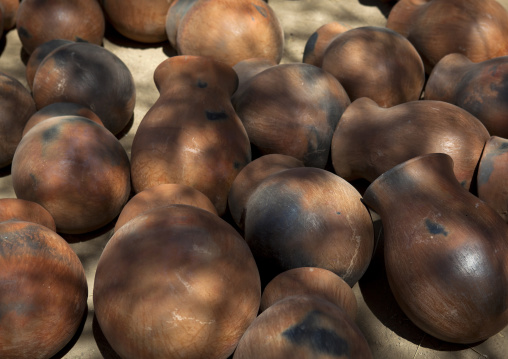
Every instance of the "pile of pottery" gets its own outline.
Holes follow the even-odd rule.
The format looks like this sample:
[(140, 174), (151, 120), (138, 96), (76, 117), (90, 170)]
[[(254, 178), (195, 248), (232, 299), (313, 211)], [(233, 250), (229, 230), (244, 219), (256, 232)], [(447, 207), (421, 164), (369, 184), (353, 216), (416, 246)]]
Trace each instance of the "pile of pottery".
[[(508, 180), (508, 121), (508, 12), (494, 0), (399, 0), (393, 7), (385, 27), (365, 26), (354, 29), (335, 22), (321, 25), (307, 40), (301, 63), (280, 64), (284, 47), (284, 32), (273, 9), (263, 0), (210, 0), (138, 1), (0, 0), (1, 28), (16, 30), (28, 59), (25, 72), (29, 90), (11, 75), (0, 73), (0, 167), (10, 167), (16, 199), (0, 199), (0, 358), (51, 358), (75, 335), (86, 311), (87, 285), (83, 267), (64, 235), (80, 235), (115, 226), (97, 266), (92, 296), (96, 318), (111, 347), (123, 358), (270, 358), (373, 357), (367, 340), (355, 322), (357, 304), (352, 288), (368, 269), (376, 246), (372, 213), (381, 217), (384, 235), (384, 260), (391, 291), (408, 318), (425, 332), (447, 342), (471, 344), (493, 336), (508, 325)], [(168, 42), (178, 53), (159, 64), (152, 74), (160, 95), (135, 130), (129, 155), (118, 139), (131, 130), (136, 93), (133, 77), (123, 61), (102, 46), (107, 23), (130, 40), (146, 43)], [(357, 179), (369, 183), (365, 191), (356, 187)]]

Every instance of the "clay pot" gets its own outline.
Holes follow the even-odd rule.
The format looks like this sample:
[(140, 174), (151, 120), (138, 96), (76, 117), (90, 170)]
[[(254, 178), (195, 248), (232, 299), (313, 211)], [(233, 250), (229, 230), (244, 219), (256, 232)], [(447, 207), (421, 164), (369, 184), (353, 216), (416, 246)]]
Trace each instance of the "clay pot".
[(504, 79), (508, 74), (508, 56), (499, 57), (478, 63), (474, 63), (465, 56), (460, 54), (449, 54), (436, 64), (429, 78), (425, 90), (425, 99), (445, 101), (463, 108), (475, 116), (485, 125), (491, 136), (508, 138), (508, 125), (506, 119), (506, 113), (508, 109), (508, 85)]
[(29, 54), (33, 52), (35, 48), (47, 41), (55, 39), (65, 39), (75, 41), (84, 41), (98, 45), (102, 45), (105, 29), (105, 20), (103, 12), (97, 0), (23, 0), (19, 5), (16, 20), (16, 26), (18, 34), (24, 50)]
[(270, 176), (260, 183), (247, 201), (245, 221), (245, 239), (254, 254), (263, 277), (269, 279), (283, 271), (298, 267), (318, 267), (330, 270), (338, 275), (352, 287), (366, 271), (372, 256), (374, 245), (373, 225), (369, 212), (361, 201), (361, 196), (353, 186), (335, 174), (322, 169), (307, 167), (298, 167), (281, 171)]
[(36, 72), (38, 68), (46, 56), (58, 47), (69, 44), (74, 43), (74, 41), (68, 40), (58, 39), (46, 41), (34, 49), (29, 58), (26, 65), (26, 77), (28, 86), (32, 91), (33, 87), (33, 83)]
[(73, 43), (58, 47), (45, 58), (36, 71), (33, 86), (33, 96), (38, 110), (54, 102), (72, 102), (88, 106), (101, 120), (106, 128), (110, 130), (113, 134), (117, 134), (125, 128), (132, 118), (135, 104), (135, 85), (131, 72), (121, 60), (111, 52), (97, 45), (85, 43)]
[(429, 75), (434, 66), (445, 56), (452, 53), (461, 53), (474, 62), (481, 62), (496, 57), (508, 55), (508, 47), (505, 40), (508, 36), (508, 13), (502, 5), (494, 0), (400, 0), (392, 9), (388, 17), (386, 26), (398, 32), (407, 38), (415, 47), (422, 57), (426, 71)]
[(232, 66), (245, 59), (263, 57), (278, 63), (281, 61), (284, 44), (284, 36), (282, 28), (275, 13), (267, 3), (261, 0), (200, 0), (194, 1), (174, 0), (167, 13), (166, 28), (167, 37), (170, 43), (180, 55), (194, 55), (211, 57)]
[(231, 103), (230, 99), (237, 86), (237, 75), (230, 66), (208, 58), (191, 56), (176, 56), (163, 61), (155, 70), (154, 79), (161, 95), (142, 120), (133, 139), (131, 156), (132, 164), (132, 183), (136, 193), (150, 187), (165, 183), (177, 183), (187, 185), (194, 188), (208, 196), (217, 209), (219, 216), (225, 213), (228, 194), (233, 181), (242, 168), (251, 160), (249, 140), (246, 132)]
[(402, 103), (419, 99), (425, 83), (425, 72), (422, 60), (413, 45), (403, 36), (392, 30), (382, 27), (366, 26), (348, 30), (333, 37), (323, 54), (321, 67), (336, 77), (344, 88), (352, 101), (362, 97), (367, 97), (373, 100), (381, 107), (390, 107)]
[(361, 178), (371, 182), (380, 175), (396, 165), (414, 157), (428, 153), (439, 152), (446, 153), (453, 158), (455, 175), (464, 188), (469, 188), (484, 145), (490, 136), (484, 125), (470, 113), (454, 105), (439, 101), (413, 101), (388, 108), (381, 108), (374, 101), (367, 98), (362, 98), (353, 102), (344, 113), (334, 134), (331, 147), (332, 163), (336, 173), (348, 181)]
[(182, 184), (163, 184), (143, 190), (131, 198), (123, 208), (116, 222), (114, 230), (116, 232), (119, 228), (132, 219), (155, 208), (167, 206), (175, 204), (183, 204), (197, 207), (218, 215), (215, 206), (211, 203), (210, 199), (200, 192), (193, 188)]
[(323, 56), (328, 46), (336, 36), (351, 29), (351, 27), (347, 25), (336, 22), (330, 22), (319, 27), (308, 39), (305, 45), (302, 62), (313, 65), (318, 67), (322, 67)]
[(0, 128), (2, 129), (0, 132), (0, 168), (7, 166), (11, 163), (14, 153), (22, 137), (23, 128), (36, 109), (34, 101), (29, 91), (15, 78), (0, 72)]
[(276, 153), (291, 156), (300, 160), (307, 166), (324, 168), (328, 162), (330, 146), (333, 132), (343, 112), (350, 103), (349, 97), (342, 86), (332, 74), (312, 65), (295, 63), (273, 66), (252, 77), (248, 85), (239, 90), (235, 96), (234, 106), (246, 129), (251, 143), (255, 151), (262, 155)]
[(260, 311), (264, 311), (275, 303), (285, 298), (292, 296), (305, 294), (319, 296), (343, 309), (348, 314), (351, 319), (355, 319), (357, 311), (357, 301), (352, 289), (344, 280), (332, 272), (325, 269), (313, 267), (299, 267), (283, 272), (278, 275), (264, 287), (261, 299)]
[(34, 223), (19, 221), (6, 221), (0, 223), (0, 303), (3, 312), (0, 318), (0, 358), (51, 358), (68, 343), (77, 331), (83, 319), (87, 306), (88, 289), (84, 269), (77, 255), (65, 240), (47, 227)]
[(16, 14), (18, 10), (20, 4), (20, 0), (0, 0), (0, 20), (3, 24), (0, 28), (1, 30), (3, 27), (3, 31), (7, 31), (13, 28), (16, 24)]
[(240, 341), (232, 359), (240, 359), (261, 358), (268, 359), (291, 358), (347, 358), (370, 359), (372, 355), (368, 344), (363, 334), (346, 312), (339, 307), (321, 298), (314, 296), (301, 295), (289, 297), (277, 302), (258, 316), (249, 327)]
[(100, 257), (96, 271), (93, 296), (96, 317), (105, 336), (112, 347), (122, 358), (227, 358), (234, 350), (241, 336), (257, 315), (261, 293), (259, 276), (253, 257), (242, 237), (226, 222), (216, 215), (197, 207), (185, 205), (174, 205), (154, 209), (131, 220), (114, 233)]
[(364, 202), (381, 216), (384, 233), (384, 258), (389, 285), (399, 305), (412, 322), (426, 332), (442, 340), (455, 343), (470, 344), (485, 340), (503, 329), (508, 323), (508, 264), (506, 260), (508, 253), (508, 228), (503, 220), (492, 208), (462, 187), (457, 181), (453, 171), (453, 159), (442, 152), (416, 157), (397, 166), (382, 175), (369, 186), (364, 195)]
[(37, 203), (16, 198), (2, 198), (0, 201), (0, 222), (12, 220), (31, 222), (42, 225), (53, 231), (56, 231), (56, 226), (53, 218), (49, 212), (43, 207)]
[(47, 106), (42, 108), (34, 113), (30, 118), (26, 124), (23, 131), (23, 136), (33, 127), (39, 123), (45, 120), (53, 117), (66, 116), (78, 116), (87, 118), (96, 123), (102, 126), (104, 126), (102, 122), (96, 114), (87, 107), (83, 105), (78, 104), (69, 102), (59, 102), (57, 103), (53, 103)]
[(35, 126), (24, 136), (15, 152), (12, 167), (12, 177), (13, 187), (17, 197), (38, 203), (48, 210), (54, 218), (58, 232), (73, 234), (86, 233), (97, 229), (111, 222), (120, 212), (130, 194), (130, 170), (128, 157), (120, 142), (106, 129), (86, 118), (77, 116), (64, 116), (47, 119)]
[(486, 144), (479, 162), (477, 178), (477, 196), (484, 201), (490, 206), (508, 223), (508, 139), (492, 136)]
[(261, 182), (271, 175), (290, 168), (300, 167), (304, 167), (303, 162), (290, 156), (278, 154), (270, 154), (258, 158), (250, 163), (242, 169), (236, 177), (231, 187), (228, 197), (228, 207), (233, 219), (238, 227), (243, 230), (245, 219), (247, 202), (251, 195)]
[(166, 28), (166, 16), (169, 8), (173, 0), (152, 0), (148, 1), (130, 0), (99, 0), (109, 23), (122, 35), (128, 38), (139, 42), (148, 43), (154, 43), (167, 41)]
[(233, 104), (236, 100), (236, 94), (243, 91), (243, 87), (247, 86), (250, 79), (259, 73), (273, 66), (277, 65), (277, 63), (271, 59), (261, 58), (252, 58), (243, 60), (234, 65), (233, 68), (238, 76), (238, 87), (232, 97)]

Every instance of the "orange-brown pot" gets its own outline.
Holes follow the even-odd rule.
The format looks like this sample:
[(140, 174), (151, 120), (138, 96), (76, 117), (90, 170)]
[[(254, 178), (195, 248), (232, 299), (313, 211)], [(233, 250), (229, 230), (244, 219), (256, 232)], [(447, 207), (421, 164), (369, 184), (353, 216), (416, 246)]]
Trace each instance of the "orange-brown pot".
[(4, 31), (12, 29), (16, 24), (16, 15), (20, 4), (20, 0), (0, 0), (0, 7), (1, 21), (3, 25), (0, 29), (3, 28)]
[(56, 226), (53, 218), (49, 212), (43, 207), (37, 203), (16, 198), (2, 198), (0, 201), (0, 222), (11, 220), (23, 221), (36, 223), (44, 226), (56, 232)]

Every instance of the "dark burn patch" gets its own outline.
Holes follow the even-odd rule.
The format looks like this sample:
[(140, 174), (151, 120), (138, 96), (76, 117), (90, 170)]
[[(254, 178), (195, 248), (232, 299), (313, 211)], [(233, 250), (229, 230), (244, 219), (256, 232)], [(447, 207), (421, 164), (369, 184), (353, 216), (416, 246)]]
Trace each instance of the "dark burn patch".
[(219, 121), (228, 119), (228, 114), (224, 111), (214, 112), (216, 111), (205, 111), (206, 118), (211, 121)]
[(32, 38), (32, 36), (30, 32), (25, 28), (21, 26), (17, 28), (18, 33), (20, 38), (24, 38), (28, 39)]
[(294, 344), (304, 346), (312, 350), (312, 352), (337, 357), (350, 356), (350, 350), (348, 342), (331, 329), (324, 328), (321, 326), (322, 318), (326, 318), (326, 315), (316, 310), (315, 310), (308, 313), (306, 317), (299, 323), (291, 327), (282, 333), (282, 336)]
[(199, 78), (197, 84), (198, 88), (205, 88), (209, 85), (208, 84), (207, 82), (200, 79)]
[(309, 38), (305, 46), (303, 56), (304, 57), (303, 62), (305, 62), (305, 59), (308, 55), (314, 51), (319, 35), (318, 32), (314, 32)]
[(438, 223), (434, 222), (427, 218), (425, 221), (425, 224), (428, 231), (433, 235), (437, 235), (441, 234), (445, 236), (449, 235), (448, 234), (448, 233), (443, 226)]
[(42, 132), (42, 139), (45, 145), (46, 144), (50, 143), (53, 141), (58, 137), (59, 133), (60, 132), (58, 127), (57, 126), (53, 126), (47, 129)]
[(267, 18), (268, 15), (266, 9), (260, 6), (256, 5), (253, 6), (256, 8), (256, 9), (263, 17)]

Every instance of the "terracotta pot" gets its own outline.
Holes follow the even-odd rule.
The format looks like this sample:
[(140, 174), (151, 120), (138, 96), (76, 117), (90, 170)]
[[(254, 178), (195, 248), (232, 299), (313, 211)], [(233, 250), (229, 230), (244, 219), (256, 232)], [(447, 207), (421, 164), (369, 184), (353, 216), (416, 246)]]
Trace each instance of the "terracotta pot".
[(0, 128), (2, 129), (0, 132), (0, 168), (4, 167), (10, 164), (14, 155), (16, 148), (21, 140), (24, 126), (29, 119), (36, 110), (34, 101), (30, 93), (18, 80), (11, 76), (0, 72)]
[(96, 114), (86, 106), (74, 103), (68, 102), (57, 102), (42, 108), (34, 113), (27, 122), (25, 126), (22, 134), (23, 136), (32, 128), (39, 123), (50, 118), (62, 116), (78, 116), (87, 118), (92, 121), (102, 126), (104, 126), (102, 122)]
[(55, 39), (65, 39), (75, 41), (84, 41), (98, 45), (102, 45), (105, 29), (105, 20), (103, 12), (99, 3), (95, 0), (23, 0), (19, 5), (16, 18), (16, 28), (24, 50), (29, 54), (33, 52), (35, 48), (47, 41)]
[(455, 343), (471, 344), (487, 339), (501, 330), (508, 324), (508, 264), (506, 260), (508, 253), (508, 228), (502, 218), (484, 202), (460, 186), (453, 172), (453, 159), (442, 152), (420, 156), (402, 163), (382, 175), (371, 184), (364, 194), (364, 202), (381, 216), (384, 233), (384, 258), (388, 280), (395, 298), (403, 311), (422, 330), (442, 340)]
[(0, 8), (2, 27), (4, 31), (12, 29), (16, 24), (16, 14), (18, 10), (20, 4), (20, 0), (0, 0)]
[(0, 201), (0, 222), (12, 220), (30, 222), (42, 225), (53, 231), (56, 231), (56, 226), (53, 218), (49, 212), (43, 207), (37, 203), (16, 198), (2, 198)]
[(453, 158), (456, 177), (464, 188), (469, 188), (484, 145), (490, 136), (484, 125), (470, 113), (454, 105), (439, 101), (414, 101), (387, 108), (381, 108), (373, 101), (367, 98), (362, 98), (353, 102), (344, 113), (334, 134), (331, 147), (333, 168), (338, 175), (350, 181), (361, 177), (371, 182), (383, 173), (396, 165), (414, 157), (428, 153), (441, 152), (448, 154)]
[(351, 318), (339, 307), (323, 299), (313, 296), (302, 295), (289, 297), (276, 303), (258, 316), (247, 330), (239, 343), (232, 359), (240, 359), (261, 358), (268, 359), (291, 358), (347, 358), (370, 359), (372, 355), (368, 344), (363, 334)]
[(425, 90), (425, 98), (431, 100), (437, 100), (449, 102), (463, 108), (475, 116), (485, 125), (491, 136), (508, 137), (508, 125), (506, 121), (506, 113), (508, 109), (508, 85), (504, 79), (508, 74), (508, 56), (499, 57), (478, 63), (474, 63), (465, 56), (460, 54), (449, 54), (436, 64), (428, 80)]
[(336, 22), (330, 22), (319, 27), (308, 39), (305, 45), (302, 62), (313, 65), (318, 67), (322, 67), (323, 56), (328, 46), (336, 36), (351, 29), (350, 26)]
[(315, 267), (299, 267), (283, 272), (278, 275), (264, 287), (261, 299), (260, 311), (264, 311), (275, 303), (288, 297), (302, 294), (319, 296), (343, 309), (353, 321), (356, 317), (357, 309), (357, 302), (353, 291), (349, 285), (341, 278), (329, 270)]
[(155, 43), (167, 40), (165, 28), (166, 24), (166, 17), (169, 7), (174, 0), (151, 0), (147, 1), (133, 0), (100, 0), (103, 9), (108, 21), (119, 33), (128, 38), (137, 41), (145, 43)]
[(174, 0), (167, 13), (166, 28), (167, 37), (170, 43), (180, 55), (194, 55), (211, 57), (232, 66), (245, 59), (261, 57), (270, 59), (277, 63), (281, 61), (284, 43), (284, 36), (282, 28), (275, 13), (267, 3), (261, 0), (195, 0), (191, 1), (181, 0)]
[(352, 101), (362, 97), (367, 97), (373, 100), (381, 107), (389, 107), (399, 104), (419, 99), (425, 83), (425, 72), (422, 60), (415, 48), (405, 37), (392, 30), (382, 27), (366, 26), (349, 30), (335, 36), (328, 45), (323, 55), (321, 67), (336, 77), (344, 88)]
[(373, 225), (369, 212), (361, 201), (361, 197), (357, 190), (342, 178), (322, 169), (307, 167), (298, 167), (281, 171), (270, 176), (260, 183), (247, 201), (245, 221), (245, 239), (257, 260), (260, 271), (264, 278), (270, 279), (283, 271), (298, 267), (318, 267), (330, 270), (338, 275), (352, 287), (366, 271), (372, 256), (374, 245)]
[(477, 178), (477, 196), (484, 201), (490, 206), (508, 223), (508, 139), (492, 136), (486, 144), (479, 162)]
[(230, 99), (237, 86), (237, 75), (230, 66), (208, 58), (191, 56), (175, 56), (163, 61), (155, 70), (154, 79), (161, 96), (143, 118), (133, 139), (131, 156), (132, 162), (132, 182), (136, 193), (153, 186), (165, 183), (177, 183), (187, 185), (194, 188), (208, 196), (217, 209), (219, 216), (225, 213), (229, 190), (237, 174), (251, 159), (249, 140), (246, 132), (231, 103)]
[(194, 188), (180, 184), (162, 184), (143, 190), (131, 198), (123, 208), (116, 222), (114, 230), (116, 232), (119, 228), (132, 219), (155, 208), (169, 206), (175, 204), (183, 204), (197, 207), (218, 215), (215, 206), (211, 203), (210, 199)]
[(250, 163), (241, 170), (232, 184), (228, 197), (228, 207), (233, 219), (238, 227), (243, 230), (245, 219), (247, 202), (251, 195), (263, 180), (276, 173), (291, 168), (300, 167), (304, 167), (303, 162), (293, 157), (279, 154), (270, 154), (258, 158)]
[(54, 218), (58, 232), (73, 234), (86, 233), (97, 229), (109, 223), (120, 213), (130, 194), (130, 170), (128, 157), (120, 142), (106, 129), (86, 118), (75, 116), (64, 116), (47, 119), (35, 126), (24, 136), (15, 152), (12, 167), (12, 177), (13, 187), (17, 197), (38, 203), (48, 210)]
[(0, 358), (51, 358), (68, 343), (77, 331), (83, 319), (87, 306), (88, 289), (84, 270), (79, 258), (67, 242), (53, 231), (39, 224), (21, 221), (8, 221), (0, 223), (0, 303), (3, 312), (0, 318)]
[(36, 47), (30, 56), (27, 62), (26, 67), (26, 75), (27, 83), (30, 89), (33, 89), (33, 83), (36, 72), (38, 68), (46, 56), (54, 50), (61, 46), (73, 43), (75, 41), (59, 39), (54, 40), (50, 40)]
[(104, 335), (115, 351), (123, 358), (227, 358), (234, 350), (240, 338), (257, 314), (261, 295), (259, 275), (252, 255), (243, 239), (229, 224), (216, 215), (197, 207), (185, 205), (174, 205), (154, 209), (131, 220), (114, 233), (100, 257), (96, 271), (93, 296), (96, 316)]
[(249, 59), (243, 60), (234, 65), (233, 68), (238, 76), (238, 87), (232, 97), (232, 102), (235, 103), (237, 93), (241, 93), (246, 85), (247, 87), (251, 78), (252, 78), (259, 73), (273, 66), (277, 65), (277, 63), (271, 59), (261, 58), (251, 58)]
[(291, 156), (300, 160), (307, 166), (324, 168), (328, 162), (330, 146), (333, 132), (343, 112), (350, 103), (349, 97), (342, 86), (332, 74), (312, 65), (295, 63), (273, 66), (252, 77), (248, 85), (239, 90), (235, 96), (234, 106), (246, 129), (251, 143), (255, 151), (262, 155), (276, 153)]
[(402, 34), (412, 43), (420, 54), (425, 65), (426, 71), (429, 75), (432, 69), (445, 55), (453, 53), (460, 53), (466, 56), (474, 62), (479, 62), (496, 57), (508, 55), (508, 47), (505, 40), (508, 36), (508, 13), (502, 5), (494, 0), (400, 0), (392, 9), (388, 17), (386, 26)]
[(110, 130), (113, 134), (117, 134), (123, 130), (132, 118), (135, 104), (135, 84), (131, 73), (123, 61), (111, 52), (97, 45), (86, 43), (74, 43), (60, 46), (46, 57), (37, 69), (34, 79), (33, 88), (33, 96), (38, 110), (54, 102), (73, 102), (88, 106), (101, 120), (106, 128)]

